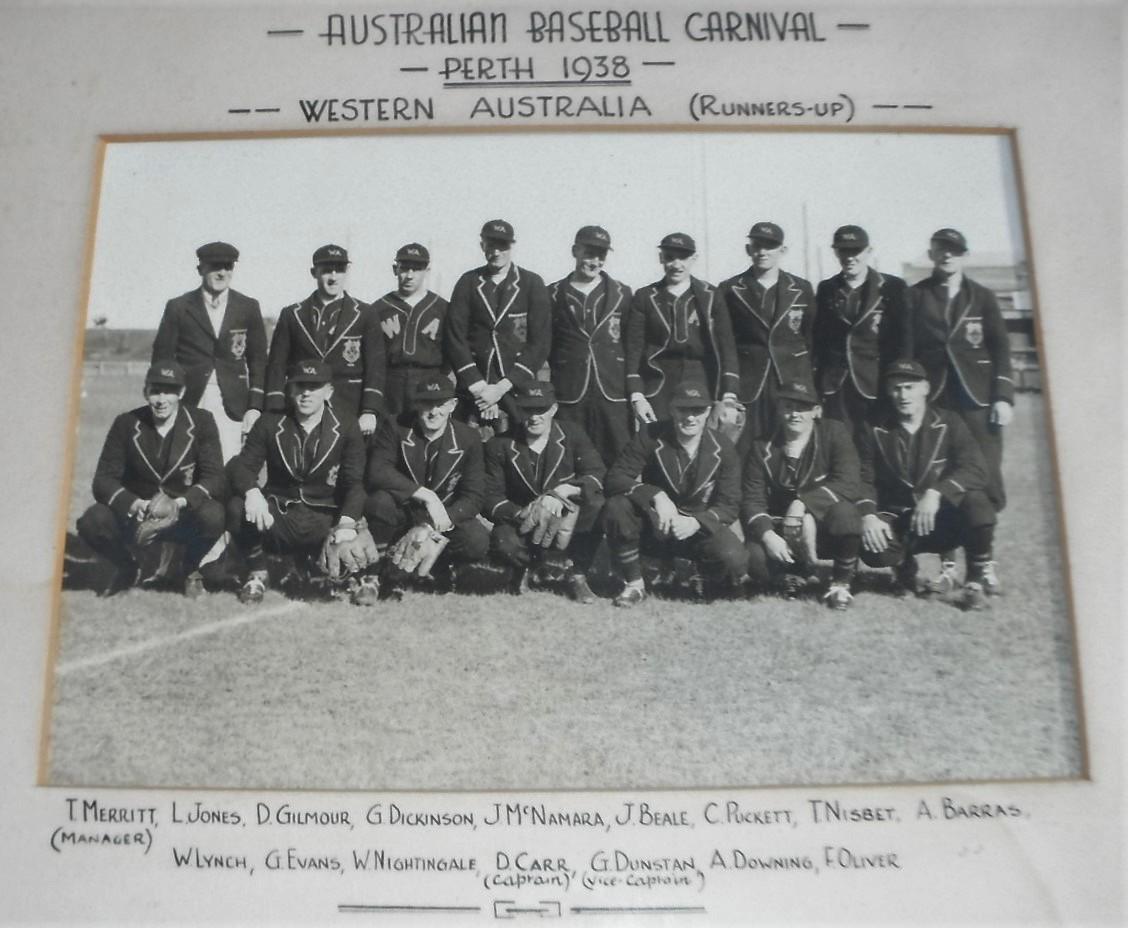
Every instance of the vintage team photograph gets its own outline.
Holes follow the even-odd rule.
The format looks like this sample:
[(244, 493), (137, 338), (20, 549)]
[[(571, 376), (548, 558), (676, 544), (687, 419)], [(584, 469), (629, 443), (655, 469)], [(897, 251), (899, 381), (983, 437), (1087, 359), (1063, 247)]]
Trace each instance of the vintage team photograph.
[(374, 790), (617, 790), (1068, 779), (1085, 775), (1085, 750), (1050, 415), (1015, 136), (1008, 131), (528, 131), (112, 139), (102, 143), (74, 405), (71, 482), (60, 490), (59, 585), (40, 782), (66, 786)]

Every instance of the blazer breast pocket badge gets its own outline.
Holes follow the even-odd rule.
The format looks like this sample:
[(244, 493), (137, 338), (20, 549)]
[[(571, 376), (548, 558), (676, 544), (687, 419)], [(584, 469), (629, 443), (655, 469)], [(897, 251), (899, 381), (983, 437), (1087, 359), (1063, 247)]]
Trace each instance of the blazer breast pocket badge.
[(230, 351), (232, 356), (237, 360), (241, 360), (245, 355), (246, 345), (247, 330), (244, 329), (240, 330), (231, 330), (230, 335)]

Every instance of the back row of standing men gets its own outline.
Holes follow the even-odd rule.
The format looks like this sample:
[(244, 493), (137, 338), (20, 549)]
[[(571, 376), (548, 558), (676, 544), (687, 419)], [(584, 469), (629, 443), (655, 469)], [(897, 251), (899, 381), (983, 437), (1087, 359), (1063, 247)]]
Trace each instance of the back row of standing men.
[(167, 303), (153, 347), (153, 361), (175, 359), (185, 367), (186, 402), (212, 411), (219, 427), (226, 460), (239, 450), (243, 435), (263, 410), (284, 411), (286, 373), (295, 362), (317, 359), (333, 369), (334, 406), (355, 415), (365, 436), (374, 433), (379, 416), (408, 412), (416, 385), (430, 377), (454, 372), (461, 400), (458, 418), (486, 423), (519, 419), (513, 388), (535, 378), (547, 362), (562, 419), (581, 424), (606, 462), (614, 462), (638, 423), (667, 419), (670, 392), (686, 379), (705, 382), (714, 403), (713, 424), (723, 424), (742, 452), (775, 430), (779, 388), (785, 383), (812, 381), (826, 416), (847, 423), (855, 434), (880, 411), (882, 373), (895, 359), (917, 358), (928, 374), (931, 402), (959, 413), (985, 455), (990, 475), (989, 495), (998, 510), (1006, 504), (1001, 472), (1002, 430), (1011, 420), (1014, 390), (1007, 333), (994, 293), (963, 275), (968, 243), (957, 229), (939, 229), (930, 240), (933, 275), (914, 286), (870, 267), (871, 246), (865, 229), (845, 225), (834, 232), (833, 248), (843, 270), (817, 287), (779, 267), (786, 250), (783, 229), (768, 221), (752, 225), (746, 248), (752, 266), (716, 287), (693, 276), (695, 241), (683, 232), (667, 235), (658, 246), (663, 278), (634, 292), (605, 271), (612, 240), (599, 226), (585, 226), (574, 236), (572, 273), (550, 285), (513, 261), (515, 230), (506, 220), (492, 220), (480, 230), (485, 264), (460, 276), (448, 302), (426, 288), (430, 256), (423, 245), (407, 244), (395, 254), (396, 289), (367, 306), (345, 291), (350, 256), (341, 246), (327, 245), (314, 252), (310, 273), (318, 286), (308, 298), (281, 310), (268, 352), (259, 304), (229, 287), (239, 251), (224, 242), (206, 245), (197, 250), (202, 286)]

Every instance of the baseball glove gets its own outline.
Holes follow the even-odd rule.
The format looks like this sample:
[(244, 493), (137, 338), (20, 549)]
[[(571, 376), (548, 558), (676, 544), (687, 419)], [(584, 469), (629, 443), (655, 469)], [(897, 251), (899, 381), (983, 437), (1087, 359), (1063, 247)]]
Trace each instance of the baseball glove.
[(361, 571), (378, 560), (377, 548), (365, 520), (361, 519), (356, 525), (356, 537), (350, 540), (334, 544), (332, 532), (327, 536), (322, 548), (318, 563), (322, 571), (331, 579), (335, 580)]
[(164, 532), (175, 525), (179, 519), (180, 509), (175, 499), (169, 496), (162, 491), (158, 492), (150, 501), (144, 517), (137, 527), (135, 539), (136, 544), (143, 547), (152, 543)]
[(708, 427), (718, 432), (735, 444), (739, 438), (745, 423), (746, 416), (745, 407), (730, 397), (729, 399), (719, 400), (714, 403), (707, 423)]
[(531, 534), (531, 539), (534, 544), (544, 548), (555, 547), (562, 550), (566, 548), (572, 536), (579, 512), (578, 506), (574, 503), (549, 494), (544, 494), (528, 505), (518, 531), (522, 534)]
[(417, 525), (409, 529), (388, 551), (388, 556), (394, 566), (405, 573), (410, 574), (414, 573), (422, 577), (429, 576), (432, 568), (448, 542), (448, 538), (427, 525)]

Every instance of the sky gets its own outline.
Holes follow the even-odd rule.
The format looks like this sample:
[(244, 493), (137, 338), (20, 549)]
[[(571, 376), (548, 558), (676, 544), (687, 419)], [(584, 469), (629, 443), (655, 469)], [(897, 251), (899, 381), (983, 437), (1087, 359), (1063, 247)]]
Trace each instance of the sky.
[(699, 249), (694, 274), (715, 284), (747, 267), (744, 245), (751, 224), (767, 220), (782, 225), (788, 242), (783, 268), (816, 281), (838, 271), (830, 246), (834, 228), (846, 223), (862, 225), (869, 233), (878, 270), (901, 274), (902, 262), (923, 260), (931, 232), (950, 225), (963, 231), (975, 256), (1012, 261), (1024, 258), (1020, 209), (1008, 136), (956, 133), (648, 132), (520, 132), (399, 134), (108, 143), (100, 192), (87, 322), (104, 315), (111, 327), (156, 328), (166, 300), (199, 286), (194, 249), (207, 241), (226, 240), (241, 250), (232, 287), (259, 300), (265, 316), (306, 297), (315, 286), (308, 271), (313, 250), (329, 242), (347, 247), (352, 263), (347, 290), (369, 302), (395, 287), (391, 264), (398, 246), (418, 240), (433, 254), (430, 288), (446, 298), (461, 273), (482, 263), (478, 232), (485, 221), (502, 217), (516, 227), (515, 261), (551, 282), (570, 271), (572, 237), (581, 225), (602, 224), (613, 238), (607, 272), (635, 288), (660, 278), (656, 245), (665, 234), (679, 230), (694, 237)]

